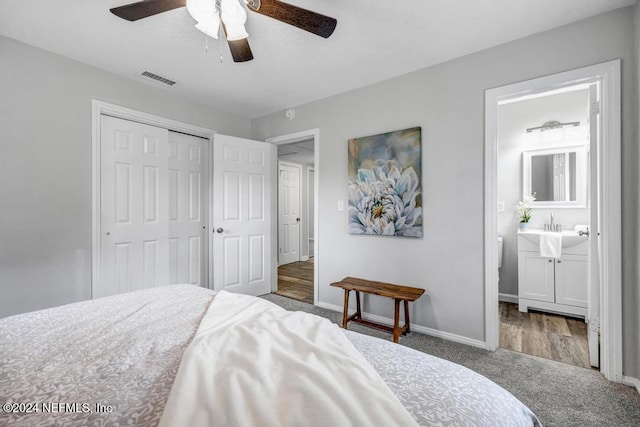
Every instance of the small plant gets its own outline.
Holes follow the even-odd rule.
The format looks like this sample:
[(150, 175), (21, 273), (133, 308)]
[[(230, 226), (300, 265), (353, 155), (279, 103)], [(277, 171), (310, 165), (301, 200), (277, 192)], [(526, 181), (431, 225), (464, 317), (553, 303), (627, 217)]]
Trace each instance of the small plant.
[(518, 215), (521, 223), (528, 223), (532, 216), (531, 211), (530, 203), (535, 200), (535, 196), (525, 196), (522, 201), (519, 201), (516, 206), (515, 211)]

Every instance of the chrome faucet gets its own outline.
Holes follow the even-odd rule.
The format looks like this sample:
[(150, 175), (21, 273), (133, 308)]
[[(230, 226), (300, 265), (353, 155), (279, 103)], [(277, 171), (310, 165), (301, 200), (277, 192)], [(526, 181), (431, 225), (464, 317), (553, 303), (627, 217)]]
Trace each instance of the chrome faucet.
[(550, 222), (549, 224), (545, 224), (544, 229), (546, 231), (551, 231), (560, 232), (561, 228), (560, 224), (555, 224), (554, 219), (553, 212), (551, 212), (550, 215)]

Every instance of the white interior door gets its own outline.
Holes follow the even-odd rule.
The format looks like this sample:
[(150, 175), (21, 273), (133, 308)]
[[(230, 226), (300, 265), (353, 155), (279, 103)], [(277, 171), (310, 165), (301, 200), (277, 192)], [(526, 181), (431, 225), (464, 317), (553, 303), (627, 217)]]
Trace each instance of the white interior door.
[(590, 211), (589, 232), (589, 268), (587, 316), (588, 328), (588, 339), (590, 362), (591, 366), (600, 367), (600, 297), (601, 281), (600, 262), (602, 254), (600, 235), (600, 220), (602, 216), (601, 190), (600, 185), (601, 162), (599, 154), (601, 141), (599, 120), (600, 116), (598, 84), (591, 84), (589, 95), (589, 125), (590, 129), (589, 170)]
[(297, 165), (282, 162), (278, 162), (279, 166), (278, 187), (278, 221), (279, 237), (278, 242), (279, 248), (278, 261), (278, 265), (283, 265), (299, 261), (300, 257), (299, 243), (300, 241), (300, 189), (301, 167)]
[(271, 215), (272, 158), (274, 149), (272, 144), (216, 134), (214, 139), (213, 200), (213, 273), (215, 289), (257, 295), (269, 293), (271, 289), (272, 254), (271, 237), (272, 228)]
[(101, 116), (101, 183), (100, 196), (101, 210), (100, 267), (101, 275), (99, 283), (94, 288), (94, 297), (98, 297), (162, 285), (169, 284), (169, 252), (168, 248), (169, 226), (168, 191), (165, 191), (168, 183), (168, 130), (105, 116)]
[(169, 136), (168, 188), (169, 200), (169, 267), (170, 283), (185, 283), (208, 287), (208, 236), (207, 231), (208, 209), (208, 141), (202, 138), (170, 131)]

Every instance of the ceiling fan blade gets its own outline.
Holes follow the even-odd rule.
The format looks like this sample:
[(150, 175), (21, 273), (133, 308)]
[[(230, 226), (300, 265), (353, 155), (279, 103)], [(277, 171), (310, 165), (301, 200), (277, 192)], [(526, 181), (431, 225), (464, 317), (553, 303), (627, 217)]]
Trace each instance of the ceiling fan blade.
[[(253, 55), (248, 42), (247, 38), (243, 39), (237, 40), (227, 40), (231, 53), (234, 62), (245, 62), (249, 61), (253, 59)], [(222, 21), (222, 28), (226, 38), (227, 34), (226, 27)]]
[(234, 62), (246, 62), (252, 60), (253, 56), (247, 39), (242, 39), (240, 40), (228, 41), (228, 43), (231, 53)]
[(178, 8), (186, 5), (186, 0), (145, 0), (133, 3), (110, 9), (112, 13), (121, 18), (130, 21), (134, 21)]
[(337, 19), (333, 18), (286, 3), (276, 0), (261, 0), (256, 3), (260, 6), (254, 8), (250, 0), (247, 5), (250, 10), (257, 13), (262, 14), (325, 38), (328, 38), (334, 31), (337, 24)]

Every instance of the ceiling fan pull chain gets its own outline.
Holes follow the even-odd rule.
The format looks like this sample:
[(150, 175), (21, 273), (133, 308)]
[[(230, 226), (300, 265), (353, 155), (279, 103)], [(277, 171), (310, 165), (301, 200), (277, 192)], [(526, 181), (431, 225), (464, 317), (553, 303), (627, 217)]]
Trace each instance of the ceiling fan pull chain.
[(218, 43), (219, 45), (219, 61), (222, 65), (223, 61), (223, 53), (222, 40), (223, 39), (222, 32), (222, 28), (220, 28), (219, 31)]
[[(222, 65), (223, 61), (222, 47), (223, 29), (223, 25), (221, 22), (221, 24), (218, 28), (218, 33), (219, 55), (219, 61)], [(215, 6), (217, 14), (221, 17), (222, 15), (221, 0), (215, 0)]]

